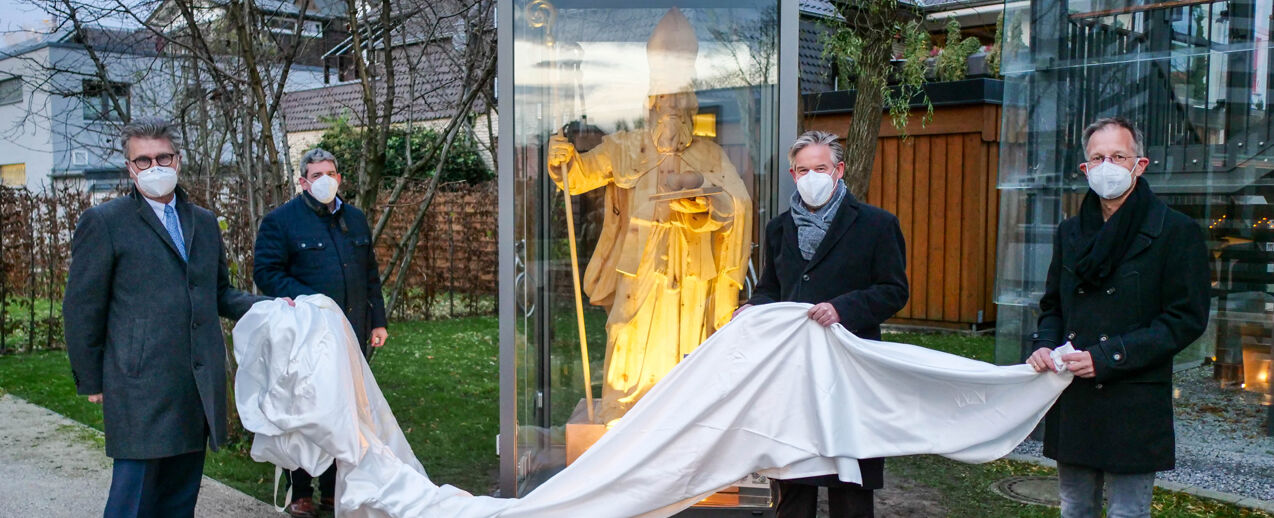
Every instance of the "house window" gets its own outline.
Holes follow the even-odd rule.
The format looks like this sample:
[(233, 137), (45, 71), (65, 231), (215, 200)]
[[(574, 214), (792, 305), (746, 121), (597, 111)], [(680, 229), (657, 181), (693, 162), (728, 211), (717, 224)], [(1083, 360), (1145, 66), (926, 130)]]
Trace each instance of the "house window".
[(0, 165), (0, 185), (7, 187), (22, 187), (26, 185), (25, 164), (10, 164), (8, 165)]
[(21, 77), (16, 76), (0, 80), (0, 105), (12, 104), (21, 102), (22, 98), (22, 82)]
[[(130, 110), (130, 84), (120, 82), (106, 82), (98, 80), (84, 80), (82, 84), (83, 92), (82, 96), (83, 102), (82, 116), (86, 120), (102, 120), (121, 121), (125, 119)], [(117, 99), (124, 113), (118, 113), (112, 100), (112, 96)]]

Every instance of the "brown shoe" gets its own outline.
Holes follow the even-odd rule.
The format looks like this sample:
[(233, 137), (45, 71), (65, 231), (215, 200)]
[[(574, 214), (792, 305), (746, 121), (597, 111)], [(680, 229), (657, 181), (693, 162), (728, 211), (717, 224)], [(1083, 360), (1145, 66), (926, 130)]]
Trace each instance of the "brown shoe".
[(312, 498), (308, 497), (303, 497), (297, 499), (292, 502), (285, 508), (285, 512), (290, 516), (296, 518), (318, 518), (318, 511)]
[(334, 508), (334, 499), (331, 497), (322, 497), (319, 502), (318, 509), (322, 511), (332, 511)]

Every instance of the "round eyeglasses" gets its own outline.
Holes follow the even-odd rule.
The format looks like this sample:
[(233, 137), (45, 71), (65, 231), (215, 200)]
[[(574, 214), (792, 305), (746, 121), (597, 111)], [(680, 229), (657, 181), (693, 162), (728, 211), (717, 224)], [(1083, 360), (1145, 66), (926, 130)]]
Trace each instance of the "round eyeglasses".
[(131, 161), (138, 170), (142, 170), (149, 169), (154, 164), (164, 167), (171, 166), (176, 156), (175, 154), (166, 153), (164, 154), (160, 154), (153, 157), (145, 156), (140, 156), (133, 159)]

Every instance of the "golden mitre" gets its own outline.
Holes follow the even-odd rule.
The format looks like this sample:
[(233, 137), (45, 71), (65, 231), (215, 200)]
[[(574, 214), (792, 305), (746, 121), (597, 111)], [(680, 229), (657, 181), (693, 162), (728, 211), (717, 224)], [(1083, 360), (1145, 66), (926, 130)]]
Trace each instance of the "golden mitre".
[(689, 21), (678, 8), (672, 7), (662, 18), (652, 32), (647, 44), (647, 57), (650, 75), (650, 95), (670, 94), (692, 90), (692, 85), (695, 74), (695, 63), (698, 51), (698, 40)]

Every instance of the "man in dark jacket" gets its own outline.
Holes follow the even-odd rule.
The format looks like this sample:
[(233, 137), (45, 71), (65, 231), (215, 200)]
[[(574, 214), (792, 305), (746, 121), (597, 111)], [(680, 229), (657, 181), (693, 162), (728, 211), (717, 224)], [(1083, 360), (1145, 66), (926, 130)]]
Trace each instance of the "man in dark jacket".
[[(905, 270), (905, 244), (897, 218), (890, 213), (857, 201), (841, 181), (844, 171), (843, 150), (835, 134), (811, 130), (800, 136), (789, 150), (790, 171), (798, 187), (788, 210), (766, 224), (765, 269), (752, 298), (735, 313), (753, 305), (784, 301), (813, 303), (808, 316), (826, 327), (838, 323), (861, 338), (880, 340), (880, 325), (904, 306), (910, 296)], [(842, 483), (835, 475), (802, 479), (776, 481), (778, 518), (811, 518), (815, 517), (818, 486), (827, 486), (832, 518), (874, 516), (873, 490), (883, 486), (883, 459), (860, 459), (863, 484)]]
[(1090, 187), (1077, 216), (1062, 221), (1057, 230), (1037, 331), (1033, 336), (1034, 352), (1027, 361), (1038, 371), (1054, 368), (1048, 354), (1054, 348), (1070, 341), (1078, 351), (1061, 357), (1076, 378), (1055, 403), (1045, 420), (1044, 454), (1058, 462), (1063, 517), (1098, 517), (1103, 507), (1103, 485), (1109, 494), (1108, 517), (1149, 516), (1155, 471), (1174, 469), (1175, 458), (1172, 399), (1172, 357), (1202, 335), (1208, 320), (1210, 282), (1207, 252), (1200, 227), (1187, 216), (1172, 209), (1154, 195), (1142, 175), (1150, 160), (1144, 156), (1141, 133), (1125, 118), (1108, 118), (1096, 121), (1083, 132), (1086, 161), (1078, 167), (1086, 173)]
[[(343, 202), (336, 194), (341, 180), (335, 156), (319, 147), (304, 154), (299, 162), (301, 194), (266, 215), (262, 222), (255, 245), (254, 280), (264, 294), (293, 297), (310, 294), (322, 294), (331, 298), (342, 308), (366, 356), (368, 346), (381, 347), (387, 339), (387, 323), (378, 270), (366, 217), (362, 211)], [(286, 510), (293, 517), (315, 517), (319, 508), (313, 501), (312, 477), (302, 469), (290, 472), (293, 499)], [(334, 494), (336, 470), (334, 465), (320, 476), (320, 488), (323, 493), (322, 508), (330, 508)]]
[(212, 212), (191, 204), (176, 182), (181, 165), (176, 127), (160, 119), (140, 119), (124, 127), (121, 138), (127, 167), (136, 187), (131, 194), (86, 210), (77, 224), (72, 244), (72, 257), (63, 306), (67, 349), (78, 393), (102, 405), (107, 455), (115, 460), (105, 517), (193, 516), (207, 444), (215, 450), (226, 443), (226, 350), (218, 315), (236, 320), (261, 298), (231, 288), (218, 224)]

